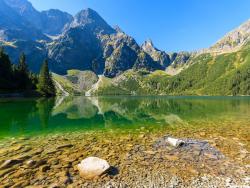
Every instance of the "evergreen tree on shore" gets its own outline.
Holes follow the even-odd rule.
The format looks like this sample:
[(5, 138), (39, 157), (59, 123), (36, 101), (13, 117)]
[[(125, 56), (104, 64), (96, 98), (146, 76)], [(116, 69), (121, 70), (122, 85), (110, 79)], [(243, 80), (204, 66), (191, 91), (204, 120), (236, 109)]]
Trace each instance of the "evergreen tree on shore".
[(39, 93), (43, 96), (46, 97), (52, 97), (56, 95), (56, 90), (53, 82), (51, 72), (50, 74), (48, 66), (48, 62), (49, 61), (45, 60), (41, 68), (39, 76), (37, 88)]
[(10, 61), (9, 56), (5, 53), (3, 48), (1, 46), (0, 49), (0, 90), (3, 91), (7, 91), (13, 89), (12, 78), (13, 74), (12, 65)]
[(23, 52), (20, 56), (18, 64), (15, 69), (15, 75), (17, 82), (17, 89), (20, 90), (27, 90), (32, 88), (32, 82), (30, 77), (30, 73), (28, 69), (28, 65), (26, 63), (26, 58)]

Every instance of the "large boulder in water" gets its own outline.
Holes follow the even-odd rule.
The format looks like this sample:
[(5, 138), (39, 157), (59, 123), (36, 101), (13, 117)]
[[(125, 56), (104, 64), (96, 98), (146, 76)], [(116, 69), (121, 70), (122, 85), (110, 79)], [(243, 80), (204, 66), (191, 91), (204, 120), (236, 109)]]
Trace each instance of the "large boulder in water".
[(81, 163), (77, 166), (81, 176), (82, 177), (86, 179), (92, 179), (100, 176), (107, 172), (110, 168), (110, 166), (107, 161), (96, 157), (89, 157), (81, 161)]

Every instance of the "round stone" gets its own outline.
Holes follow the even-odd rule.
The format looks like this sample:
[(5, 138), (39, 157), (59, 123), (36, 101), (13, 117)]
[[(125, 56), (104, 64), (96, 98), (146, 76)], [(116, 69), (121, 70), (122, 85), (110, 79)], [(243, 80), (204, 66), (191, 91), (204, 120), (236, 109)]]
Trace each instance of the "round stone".
[(81, 161), (81, 163), (77, 166), (80, 173), (81, 177), (88, 179), (96, 178), (96, 177), (100, 176), (106, 172), (110, 167), (110, 166), (107, 161), (96, 157), (89, 157)]

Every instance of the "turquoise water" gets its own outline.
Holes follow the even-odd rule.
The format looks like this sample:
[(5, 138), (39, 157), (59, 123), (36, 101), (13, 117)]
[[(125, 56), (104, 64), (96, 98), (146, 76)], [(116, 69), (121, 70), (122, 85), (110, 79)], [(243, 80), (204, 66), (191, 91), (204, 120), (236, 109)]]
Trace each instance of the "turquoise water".
[(239, 121), (250, 122), (250, 97), (159, 97), (122, 97), (99, 97), (95, 98), (79, 97), (69, 97), (53, 99), (0, 99), (0, 138), (25, 136), (28, 135), (30, 136), (39, 134), (51, 134), (61, 132), (107, 130), (117, 129), (128, 130), (138, 129), (142, 127), (147, 128), (159, 129), (165, 126), (171, 126), (176, 124), (180, 124), (203, 122), (211, 121), (216, 123), (220, 126), (219, 122), (224, 121), (229, 121), (239, 123)]

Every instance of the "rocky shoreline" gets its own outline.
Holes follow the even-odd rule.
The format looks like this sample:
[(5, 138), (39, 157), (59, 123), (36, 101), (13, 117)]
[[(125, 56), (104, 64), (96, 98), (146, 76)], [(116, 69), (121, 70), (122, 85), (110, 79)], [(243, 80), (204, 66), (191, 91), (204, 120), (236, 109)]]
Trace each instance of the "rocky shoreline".
[[(232, 158), (229, 151), (224, 153), (220, 151), (220, 146), (225, 147), (225, 138), (220, 138), (216, 140), (212, 139), (207, 142), (200, 139), (183, 139), (186, 144), (181, 147), (174, 148), (167, 144), (166, 139), (166, 132), (158, 133), (152, 133), (145, 130), (136, 133), (120, 133), (119, 136), (113, 132), (68, 133), (62, 134), (4, 140), (0, 142), (1, 146), (0, 153), (0, 177), (1, 187), (214, 187), (249, 187), (249, 153), (246, 147), (242, 146), (238, 153), (236, 158)], [(77, 165), (84, 159), (91, 156), (95, 156), (107, 160), (109, 164), (113, 167), (108, 173), (104, 173), (101, 177), (88, 180), (81, 177)], [(233, 150), (237, 147), (230, 143)], [(240, 141), (234, 138), (236, 145)], [(185, 135), (179, 132), (178, 135), (185, 137)]]

